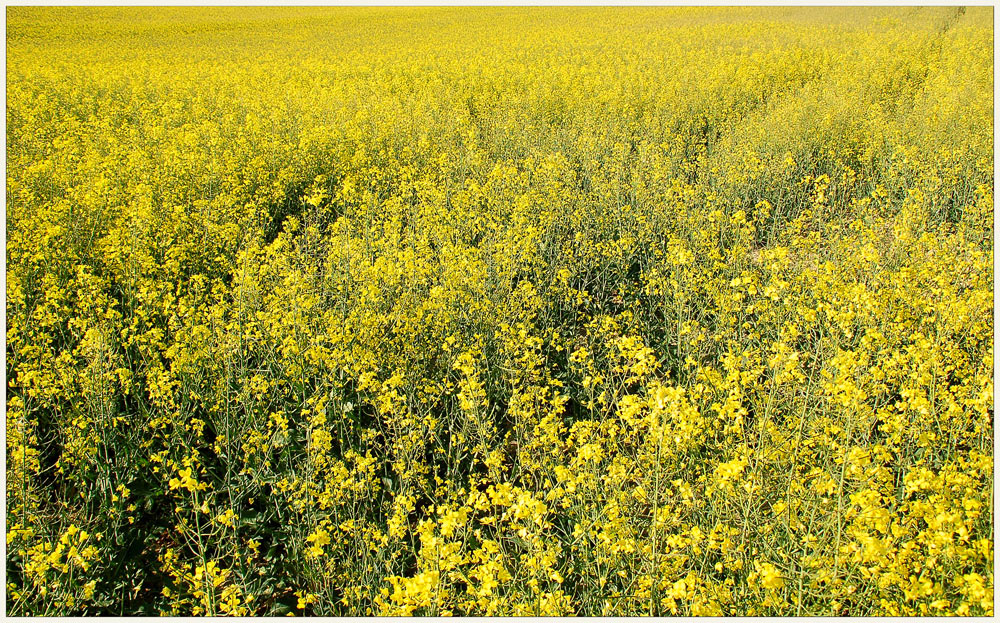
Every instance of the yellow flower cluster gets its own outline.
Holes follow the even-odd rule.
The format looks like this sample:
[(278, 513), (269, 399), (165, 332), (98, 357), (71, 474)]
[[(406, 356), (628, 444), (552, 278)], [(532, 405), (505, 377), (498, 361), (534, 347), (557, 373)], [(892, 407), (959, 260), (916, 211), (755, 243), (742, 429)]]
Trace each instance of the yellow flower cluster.
[(993, 15), (986, 7), (756, 8), (101, 8), (11, 7), (7, 14), (7, 613), (14, 616), (125, 615), (993, 615)]

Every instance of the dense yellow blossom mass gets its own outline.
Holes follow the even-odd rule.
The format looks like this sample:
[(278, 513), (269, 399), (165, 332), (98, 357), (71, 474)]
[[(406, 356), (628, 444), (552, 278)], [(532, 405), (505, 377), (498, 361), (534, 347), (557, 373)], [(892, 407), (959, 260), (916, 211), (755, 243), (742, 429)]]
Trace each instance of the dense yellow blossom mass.
[(10, 615), (395, 615), (993, 615), (993, 15), (986, 7), (772, 8), (7, 8), (6, 367), (6, 608)]

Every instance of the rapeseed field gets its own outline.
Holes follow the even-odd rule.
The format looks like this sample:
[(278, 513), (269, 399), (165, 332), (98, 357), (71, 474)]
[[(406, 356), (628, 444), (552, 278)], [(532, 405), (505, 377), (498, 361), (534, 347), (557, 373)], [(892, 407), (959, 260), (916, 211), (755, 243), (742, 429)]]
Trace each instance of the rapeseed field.
[(12, 615), (993, 615), (993, 183), (993, 13), (984, 7), (774, 8), (13, 8), (7, 8), (6, 372), (6, 613)]

